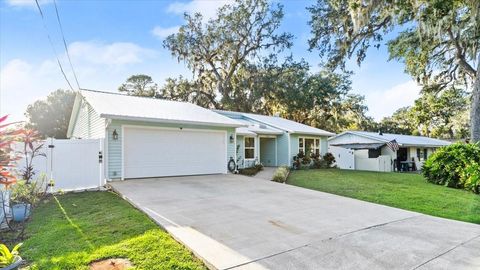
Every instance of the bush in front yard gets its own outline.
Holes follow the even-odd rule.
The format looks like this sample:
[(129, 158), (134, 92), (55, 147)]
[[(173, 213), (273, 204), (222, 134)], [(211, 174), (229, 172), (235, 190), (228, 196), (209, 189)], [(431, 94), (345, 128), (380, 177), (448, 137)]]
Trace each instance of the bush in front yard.
[(276, 182), (283, 183), (285, 182), (288, 176), (289, 172), (289, 168), (286, 166), (280, 166), (282, 167), (278, 167), (274, 173), (272, 179), (272, 181)]
[(455, 188), (461, 188), (470, 190), (476, 193), (480, 193), (480, 144), (470, 144), (456, 143), (439, 149), (430, 156), (422, 167), (423, 174), (428, 181), (437, 184)]
[(257, 173), (263, 169), (263, 165), (261, 164), (257, 164), (252, 167), (245, 168), (241, 169), (238, 170), (240, 174), (249, 176), (253, 176), (257, 174)]

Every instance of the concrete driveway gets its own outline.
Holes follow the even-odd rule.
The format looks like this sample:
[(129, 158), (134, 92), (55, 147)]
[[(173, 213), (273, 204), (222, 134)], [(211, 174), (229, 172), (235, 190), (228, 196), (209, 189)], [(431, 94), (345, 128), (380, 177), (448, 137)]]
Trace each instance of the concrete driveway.
[(149, 215), (177, 239), (188, 247), (212, 268), (223, 269), (480, 269), (480, 226), (425, 215), (278, 183), (236, 175), (211, 175), (203, 176), (132, 180), (111, 183), (112, 187), (137, 207)]

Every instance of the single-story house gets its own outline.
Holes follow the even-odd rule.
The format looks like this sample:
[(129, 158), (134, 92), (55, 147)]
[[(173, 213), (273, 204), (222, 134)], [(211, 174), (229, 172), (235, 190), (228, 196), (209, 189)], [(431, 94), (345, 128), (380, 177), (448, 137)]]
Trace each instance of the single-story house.
[(346, 131), (328, 139), (329, 147), (329, 151), (335, 156), (338, 167), (344, 169), (366, 170), (373, 171), (415, 170), (420, 170), (425, 160), (438, 148), (450, 144), (450, 142), (442, 140), (427, 137), (407, 135), (358, 131)]
[(233, 159), (239, 167), (247, 167), (259, 162), (267, 166), (291, 165), (296, 154), (301, 150), (314, 151), (323, 154), (327, 152), (327, 139), (332, 133), (278, 117), (235, 112), (209, 110), (190, 103), (88, 90), (82, 90), (77, 93), (70, 120), (67, 136), (73, 139), (102, 139), (101, 154), (103, 155), (104, 171), (106, 180), (154, 177), (227, 173), (227, 163)]

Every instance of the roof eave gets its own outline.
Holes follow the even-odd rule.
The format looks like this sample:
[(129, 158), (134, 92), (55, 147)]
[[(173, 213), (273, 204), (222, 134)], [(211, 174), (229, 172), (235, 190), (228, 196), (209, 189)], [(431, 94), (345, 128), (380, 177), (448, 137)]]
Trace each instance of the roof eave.
[(402, 146), (409, 147), (435, 147), (433, 148), (443, 147), (449, 145), (449, 144), (442, 145), (438, 144), (401, 144)]
[(245, 136), (256, 136), (257, 134), (253, 132), (236, 132), (236, 135)]
[(143, 117), (125, 116), (119, 115), (105, 114), (101, 113), (99, 117), (118, 120), (137, 121), (141, 121), (158, 123), (177, 124), (200, 125), (220, 127), (235, 127), (233, 128), (242, 127), (247, 127), (247, 125), (245, 125), (238, 123), (239, 124), (231, 123), (233, 124), (225, 123), (197, 121), (191, 121), (181, 120), (167, 119), (151, 118)]
[[(387, 139), (379, 138), (374, 136), (370, 136), (365, 134), (358, 133), (354, 131), (345, 131), (343, 132), (328, 139), (328, 140), (332, 140), (341, 136), (342, 136), (346, 134), (351, 134), (366, 138), (374, 140), (381, 142), (389, 142), (389, 140)], [(398, 142), (398, 141), (396, 142), (400, 144), (402, 144)]]
[(313, 132), (297, 131), (291, 131), (290, 134), (303, 134), (307, 135), (324, 136), (335, 136), (335, 134), (334, 133), (326, 132)]

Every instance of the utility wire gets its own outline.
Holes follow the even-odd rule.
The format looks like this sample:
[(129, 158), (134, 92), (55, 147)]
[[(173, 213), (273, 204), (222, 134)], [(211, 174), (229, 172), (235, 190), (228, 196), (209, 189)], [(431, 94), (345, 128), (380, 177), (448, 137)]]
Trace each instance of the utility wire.
[(74, 90), (64, 71), (64, 70), (58, 57), (58, 55), (52, 40), (49, 34), (45, 19), (44, 15), (39, 4), (38, 0), (35, 0), (37, 7), (43, 22), (43, 26), (44, 26), (48, 39), (55, 55), (57, 62), (61, 71), (71, 90), (74, 91)]
[(81, 88), (79, 84), (77, 76), (72, 63), (68, 49), (68, 48), (63, 30), (63, 26), (62, 26), (60, 18), (59, 13), (56, 2), (56, 0), (53, 1), (56, 13), (57, 19), (60, 29), (63, 41), (64, 46), (68, 60), (76, 82), (78, 89), (80, 90)]

